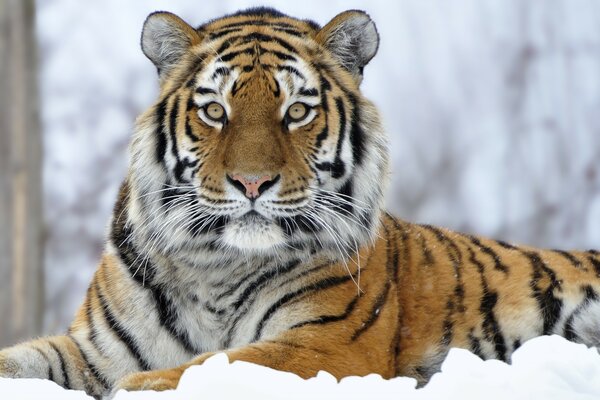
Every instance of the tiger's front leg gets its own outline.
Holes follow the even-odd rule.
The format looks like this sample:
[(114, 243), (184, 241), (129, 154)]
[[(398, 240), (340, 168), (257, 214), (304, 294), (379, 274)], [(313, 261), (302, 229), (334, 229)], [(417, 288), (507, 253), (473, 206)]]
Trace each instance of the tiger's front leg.
[[(319, 371), (324, 370), (339, 378), (350, 375), (366, 375), (374, 372), (390, 377), (391, 371), (377, 370), (377, 366), (370, 364), (367, 357), (363, 357), (364, 352), (360, 352), (341, 346), (328, 345), (325, 341), (315, 343), (314, 339), (312, 345), (307, 345), (306, 337), (301, 339), (299, 335), (284, 335), (276, 340), (255, 343), (244, 347), (225, 351), (230, 361), (245, 361), (283, 371), (292, 372), (306, 379), (315, 376)], [(186, 369), (192, 366), (201, 364), (216, 353), (204, 353), (191, 361), (175, 368), (136, 373), (127, 376), (117, 383), (113, 395), (119, 390), (135, 391), (142, 390), (149, 390), (160, 391), (176, 389), (181, 377)], [(348, 350), (343, 352), (335, 349), (343, 349)]]
[(82, 352), (79, 343), (71, 336), (65, 335), (45, 338), (29, 341), (0, 351), (0, 377), (11, 378), (25, 378), (48, 379), (53, 381), (67, 389), (85, 390), (88, 394), (99, 396), (107, 391), (109, 385), (102, 380), (94, 379), (95, 375)]

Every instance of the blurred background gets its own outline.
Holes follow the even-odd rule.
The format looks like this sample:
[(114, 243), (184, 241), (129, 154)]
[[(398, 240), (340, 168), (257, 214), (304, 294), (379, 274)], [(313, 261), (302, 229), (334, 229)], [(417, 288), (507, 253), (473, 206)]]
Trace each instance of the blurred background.
[(153, 102), (158, 91), (155, 69), (138, 48), (141, 28), (146, 15), (155, 10), (170, 10), (196, 26), (210, 19), (250, 6), (269, 5), (295, 16), (325, 24), (338, 13), (351, 8), (366, 10), (377, 24), (381, 38), (379, 53), (366, 69), (363, 92), (379, 106), (390, 138), (393, 166), (387, 203), (390, 210), (406, 220), (440, 225), (459, 230), (537, 246), (569, 248), (600, 248), (600, 2), (593, 0), (396, 0), (281, 1), (209, 0), (94, 0), (0, 0), (0, 317), (0, 346), (39, 334), (64, 332), (80, 304), (102, 251), (107, 224), (120, 181), (126, 173), (128, 143), (135, 117)]

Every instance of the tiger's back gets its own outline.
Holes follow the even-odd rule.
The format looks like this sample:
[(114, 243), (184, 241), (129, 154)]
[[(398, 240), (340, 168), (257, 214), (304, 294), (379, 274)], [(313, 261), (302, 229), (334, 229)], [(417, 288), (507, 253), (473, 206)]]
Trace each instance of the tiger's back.
[(597, 299), (600, 288), (600, 258), (597, 251), (575, 252), (536, 249), (453, 232), (431, 226), (403, 223), (397, 226), (400, 237), (398, 248), (400, 271), (401, 290), (398, 296), (401, 305), (400, 322), (402, 326), (400, 363), (404, 373), (426, 380), (436, 371), (449, 347), (467, 348), (484, 359), (510, 360), (510, 355), (525, 341), (541, 335), (557, 334), (594, 347), (600, 345), (600, 304)]
[(450, 347), (464, 347), (484, 358), (507, 360), (518, 346), (532, 337), (553, 333), (590, 345), (599, 345), (600, 309), (598, 305), (600, 254), (596, 252), (569, 252), (522, 247), (398, 220), (382, 211), (389, 152), (376, 108), (359, 90), (365, 66), (376, 53), (379, 38), (374, 24), (364, 12), (350, 11), (340, 14), (323, 27), (263, 8), (248, 10), (211, 21), (195, 29), (171, 13), (154, 13), (145, 21), (141, 49), (157, 67), (161, 89), (157, 102), (138, 118), (130, 149), (131, 163), (114, 210), (105, 252), (80, 309), (67, 335), (31, 341), (0, 352), (0, 376), (49, 378), (68, 388), (82, 389), (98, 397), (119, 389), (169, 389), (175, 387), (186, 367), (202, 362), (216, 351), (225, 351), (232, 360), (247, 360), (309, 377), (324, 369), (338, 377), (378, 373), (385, 377), (408, 375), (424, 383), (437, 370)]

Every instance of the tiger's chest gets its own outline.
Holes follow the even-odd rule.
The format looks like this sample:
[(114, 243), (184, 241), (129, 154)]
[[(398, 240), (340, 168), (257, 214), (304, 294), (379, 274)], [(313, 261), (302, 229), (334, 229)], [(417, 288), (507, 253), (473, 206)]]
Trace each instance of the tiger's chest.
[(216, 351), (248, 344), (262, 339), (274, 337), (305, 318), (310, 312), (310, 305), (299, 303), (288, 304), (284, 301), (289, 293), (293, 292), (303, 285), (302, 272), (307, 267), (297, 262), (286, 265), (269, 265), (254, 269), (240, 268), (227, 274), (205, 274), (193, 279), (181, 277), (171, 281), (170, 290), (176, 308), (177, 328), (186, 334), (193, 346), (200, 352)]

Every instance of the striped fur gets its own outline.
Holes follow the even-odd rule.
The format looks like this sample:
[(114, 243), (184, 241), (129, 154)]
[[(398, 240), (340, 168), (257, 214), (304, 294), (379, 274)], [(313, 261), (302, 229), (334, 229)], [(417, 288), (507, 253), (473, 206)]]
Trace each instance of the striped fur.
[[(31, 341), (0, 351), (0, 376), (48, 378), (67, 388), (82, 389), (99, 398), (118, 388), (163, 390), (175, 387), (185, 367), (202, 362), (216, 351), (226, 351), (232, 360), (245, 360), (310, 377), (325, 369), (337, 377), (378, 373), (387, 378), (405, 374), (425, 383), (437, 369), (450, 347), (465, 347), (484, 358), (507, 360), (518, 346), (534, 336), (555, 333), (589, 345), (600, 345), (600, 253), (534, 249), (405, 222), (381, 212), (388, 160), (386, 141), (376, 109), (358, 90), (364, 68), (377, 49), (378, 37), (373, 23), (366, 14), (356, 11), (343, 12), (322, 28), (311, 22), (294, 19), (269, 9), (253, 9), (209, 22), (195, 30), (173, 14), (157, 13), (148, 17), (142, 38), (142, 49), (157, 67), (162, 88), (157, 102), (139, 117), (130, 150), (130, 169), (115, 206), (106, 248), (83, 303), (66, 335)], [(274, 177), (258, 198), (248, 199), (236, 185), (235, 175)], [(309, 110), (303, 120), (291, 119), (286, 109), (299, 101)], [(226, 116), (211, 120), (205, 106), (213, 101), (221, 105)]]

